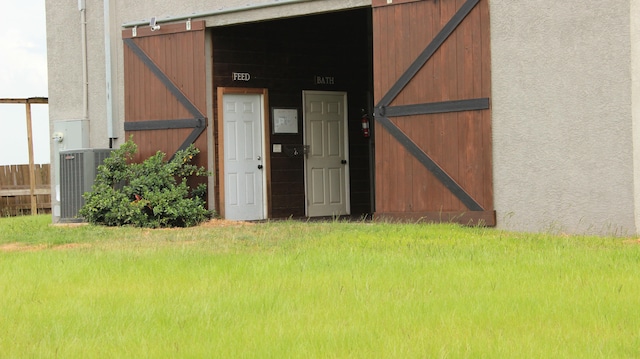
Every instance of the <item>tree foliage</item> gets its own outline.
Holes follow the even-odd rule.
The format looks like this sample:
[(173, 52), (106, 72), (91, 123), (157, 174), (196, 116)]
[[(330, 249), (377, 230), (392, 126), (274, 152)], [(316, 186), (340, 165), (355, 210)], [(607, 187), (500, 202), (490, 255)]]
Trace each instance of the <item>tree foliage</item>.
[(98, 167), (97, 175), (91, 192), (84, 193), (85, 204), (79, 212), (82, 217), (90, 223), (111, 226), (120, 226), (127, 225), (154, 228), (194, 226), (212, 217), (213, 213), (205, 208), (206, 185), (202, 184), (192, 190), (187, 183), (187, 178), (193, 176), (207, 176), (205, 169), (194, 165), (190, 162), (200, 151), (192, 145), (184, 150), (178, 151), (170, 161), (164, 161), (165, 153), (159, 152), (140, 163), (133, 163), (132, 159), (137, 151), (137, 145), (130, 139), (118, 149)]

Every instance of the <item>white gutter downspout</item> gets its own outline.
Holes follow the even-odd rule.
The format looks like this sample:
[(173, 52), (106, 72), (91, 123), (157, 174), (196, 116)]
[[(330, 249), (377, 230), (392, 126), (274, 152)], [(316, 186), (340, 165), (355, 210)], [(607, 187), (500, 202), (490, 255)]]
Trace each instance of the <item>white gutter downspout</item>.
[(105, 58), (105, 63), (106, 109), (107, 135), (109, 142), (109, 148), (113, 146), (113, 141), (116, 137), (114, 134), (114, 99), (112, 63), (113, 64), (112, 58), (111, 39), (112, 34), (111, 27), (112, 29), (111, 18), (112, 8), (110, 0), (103, 0), (104, 12), (104, 36)]
[[(226, 8), (205, 12), (192, 13), (188, 15), (168, 17), (156, 20), (157, 23), (164, 22), (178, 21), (224, 14), (267, 8), (291, 4), (309, 2), (318, 0), (274, 0), (273, 2), (260, 4), (250, 4), (245, 6), (233, 8)], [(142, 26), (149, 25), (150, 20), (143, 20), (141, 21), (135, 21), (122, 24), (122, 27), (127, 28), (137, 26)]]
[(78, 7), (80, 12), (81, 20), (81, 37), (82, 59), (82, 70), (83, 92), (83, 112), (82, 119), (88, 119), (88, 74), (87, 47), (86, 24), (87, 26), (86, 17), (86, 0), (78, 0)]

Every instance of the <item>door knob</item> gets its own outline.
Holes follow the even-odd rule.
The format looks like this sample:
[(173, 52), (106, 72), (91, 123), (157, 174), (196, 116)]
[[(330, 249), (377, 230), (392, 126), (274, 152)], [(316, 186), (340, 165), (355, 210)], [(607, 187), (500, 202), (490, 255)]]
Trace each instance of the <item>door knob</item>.
[(347, 164), (347, 161), (343, 159), (342, 161), (341, 159), (341, 164)]
[(258, 165), (258, 167), (257, 165), (258, 169), (262, 170), (263, 169), (263, 165)]

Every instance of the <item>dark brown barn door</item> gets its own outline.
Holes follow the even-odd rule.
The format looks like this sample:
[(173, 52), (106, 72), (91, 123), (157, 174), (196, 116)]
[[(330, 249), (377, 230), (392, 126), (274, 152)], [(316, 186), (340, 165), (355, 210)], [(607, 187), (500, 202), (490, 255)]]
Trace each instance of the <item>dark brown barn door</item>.
[(205, 27), (203, 21), (174, 24), (162, 24), (159, 30), (153, 31), (148, 27), (123, 30), (124, 47), (125, 122), (124, 126), (127, 140), (131, 134), (139, 149), (138, 160), (142, 160), (160, 151), (165, 152), (170, 159), (179, 149), (184, 149), (193, 143), (201, 152), (194, 160), (197, 165), (207, 167), (206, 116), (206, 102)]
[(490, 92), (489, 14), (488, 0), (373, 0), (374, 70), (376, 141), (376, 214), (381, 217), (451, 221), (477, 224), (496, 225), (493, 204)]

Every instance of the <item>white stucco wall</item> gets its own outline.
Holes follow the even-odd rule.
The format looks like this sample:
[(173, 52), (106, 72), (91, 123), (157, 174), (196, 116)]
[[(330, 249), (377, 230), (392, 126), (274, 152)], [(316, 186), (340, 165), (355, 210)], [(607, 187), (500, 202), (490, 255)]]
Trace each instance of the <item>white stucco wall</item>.
[(631, 0), (630, 8), (631, 60), (632, 86), (632, 112), (633, 132), (634, 154), (634, 173), (635, 195), (635, 212), (636, 228), (640, 230), (640, 0)]
[[(49, 86), (50, 122), (61, 120), (79, 119), (83, 117), (83, 104), (82, 89), (83, 85), (82, 72), (81, 37), (81, 22), (77, 2), (58, 2), (46, 1)], [(105, 78), (104, 67), (103, 8), (88, 4), (87, 9), (87, 48), (89, 95), (88, 99), (89, 105), (88, 117), (91, 121), (90, 142), (90, 147), (107, 147), (108, 139), (104, 137), (105, 129), (104, 117), (106, 100), (104, 88)]]
[(630, 13), (629, 0), (566, 0), (562, 1), (536, 0), (527, 1), (491, 0), (492, 101), (494, 162), (494, 193), (499, 227), (525, 231), (547, 231), (577, 233), (628, 234), (636, 232), (634, 189), (630, 48)]
[(46, 2), (47, 30), (47, 42), (49, 97), (49, 102), (52, 104), (49, 109), (50, 120), (71, 119), (81, 119), (83, 114), (81, 85), (82, 87), (82, 72), (80, 50), (81, 37), (80, 32), (80, 20), (77, 10), (77, 4), (70, 2), (62, 4), (52, 4), (52, 2)]
[(296, 3), (285, 4), (291, 0), (255, 0), (251, 1), (241, 0), (189, 0), (180, 2), (180, 6), (176, 7), (176, 2), (171, 0), (165, 1), (142, 1), (133, 3), (127, 0), (117, 0), (117, 7), (126, 10), (121, 18), (123, 23), (128, 23), (138, 21), (148, 21), (153, 16), (160, 20), (167, 18), (192, 14), (198, 14), (221, 10), (237, 9), (241, 10), (266, 4), (274, 4), (281, 3), (282, 5), (247, 11), (237, 11), (225, 14), (207, 17), (207, 26), (216, 26), (272, 19), (353, 8), (372, 5), (370, 0), (292, 0)]

